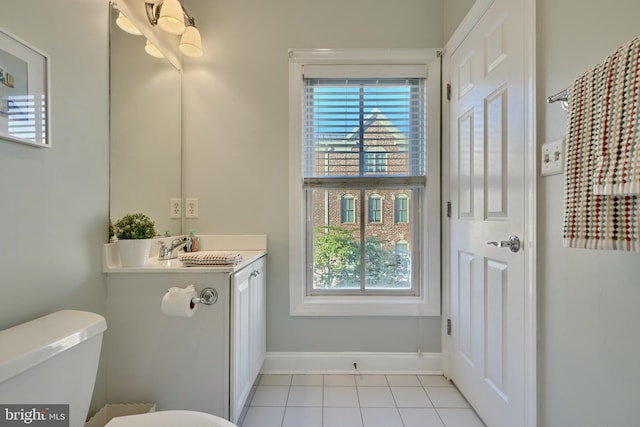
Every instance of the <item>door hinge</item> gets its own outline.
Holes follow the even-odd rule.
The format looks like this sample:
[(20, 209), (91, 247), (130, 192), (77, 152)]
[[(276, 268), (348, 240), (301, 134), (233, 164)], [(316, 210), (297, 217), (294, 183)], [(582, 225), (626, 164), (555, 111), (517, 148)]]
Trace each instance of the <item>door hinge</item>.
[(446, 99), (450, 101), (451, 99), (451, 84), (449, 83), (447, 83), (446, 88)]
[(447, 335), (451, 336), (452, 334), (452, 324), (451, 319), (447, 319)]
[(451, 218), (451, 210), (452, 208), (451, 201), (447, 201), (446, 206), (446, 214), (448, 218)]

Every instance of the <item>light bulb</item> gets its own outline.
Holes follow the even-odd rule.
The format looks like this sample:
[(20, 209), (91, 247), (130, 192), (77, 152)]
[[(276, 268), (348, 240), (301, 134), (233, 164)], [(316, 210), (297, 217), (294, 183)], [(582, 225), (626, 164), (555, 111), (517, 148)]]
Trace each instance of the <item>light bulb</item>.
[(128, 33), (135, 35), (140, 35), (142, 34), (134, 24), (121, 12), (119, 12), (119, 16), (116, 20), (116, 24), (117, 24), (119, 28)]
[(160, 6), (160, 15), (157, 22), (159, 27), (169, 33), (179, 35), (185, 32), (186, 27), (184, 23), (184, 15), (181, 3), (177, 0), (165, 0)]
[(179, 47), (182, 53), (188, 56), (193, 57), (201, 57), (203, 53), (202, 48), (201, 36), (198, 30), (195, 26), (188, 26), (182, 36)]
[(152, 44), (148, 39), (145, 46), (145, 51), (150, 55), (157, 58), (164, 58), (164, 56), (156, 46)]

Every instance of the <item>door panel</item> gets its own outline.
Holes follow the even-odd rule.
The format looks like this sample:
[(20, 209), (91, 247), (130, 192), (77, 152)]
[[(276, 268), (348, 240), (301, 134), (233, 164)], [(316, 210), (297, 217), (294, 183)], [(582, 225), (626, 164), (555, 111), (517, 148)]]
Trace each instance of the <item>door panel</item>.
[(485, 354), (486, 366), (485, 378), (489, 385), (505, 400), (507, 399), (506, 382), (508, 375), (504, 361), (505, 349), (505, 336), (508, 328), (506, 321), (508, 314), (508, 287), (507, 276), (508, 266), (501, 262), (487, 259), (485, 263), (486, 279), (485, 284), (486, 306), (486, 319)]
[(474, 214), (473, 168), (474, 162), (474, 129), (473, 125), (474, 121), (473, 109), (460, 117), (458, 146), (459, 158), (458, 168), (459, 190), (458, 194), (459, 206), (459, 218), (472, 218)]
[(485, 99), (486, 121), (486, 133), (484, 150), (486, 155), (485, 168), (484, 191), (486, 199), (484, 205), (486, 207), (485, 218), (497, 219), (506, 217), (508, 204), (507, 181), (508, 152), (507, 148), (507, 101), (508, 95), (506, 87), (502, 87)]

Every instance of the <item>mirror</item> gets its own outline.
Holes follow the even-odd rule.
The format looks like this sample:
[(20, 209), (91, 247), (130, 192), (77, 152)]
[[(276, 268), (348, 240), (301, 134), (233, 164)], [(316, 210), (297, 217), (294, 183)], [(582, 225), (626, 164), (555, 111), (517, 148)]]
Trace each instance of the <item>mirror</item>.
[(131, 35), (121, 30), (115, 22), (119, 12), (111, 7), (110, 38), (111, 75), (110, 80), (110, 217), (114, 222), (129, 212), (143, 212), (155, 221), (157, 231), (163, 235), (167, 232), (173, 235), (182, 233), (182, 217), (170, 218), (171, 199), (181, 200), (182, 141), (181, 72), (165, 60), (152, 57), (144, 51), (145, 37)]

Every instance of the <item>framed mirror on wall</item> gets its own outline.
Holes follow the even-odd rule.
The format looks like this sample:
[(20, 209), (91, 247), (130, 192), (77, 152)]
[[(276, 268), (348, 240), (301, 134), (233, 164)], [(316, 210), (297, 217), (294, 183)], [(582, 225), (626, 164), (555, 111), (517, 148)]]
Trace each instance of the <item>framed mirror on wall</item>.
[(111, 47), (110, 94), (111, 133), (110, 140), (110, 218), (115, 221), (128, 213), (142, 212), (156, 222), (156, 230), (162, 234), (178, 235), (182, 233), (182, 215), (171, 210), (171, 200), (182, 200), (182, 73), (165, 60), (145, 54), (145, 37), (132, 35), (121, 30), (115, 23), (119, 12), (111, 7), (110, 38)]
[(50, 121), (49, 82), (49, 56), (0, 28), (0, 138), (43, 148), (51, 147)]

